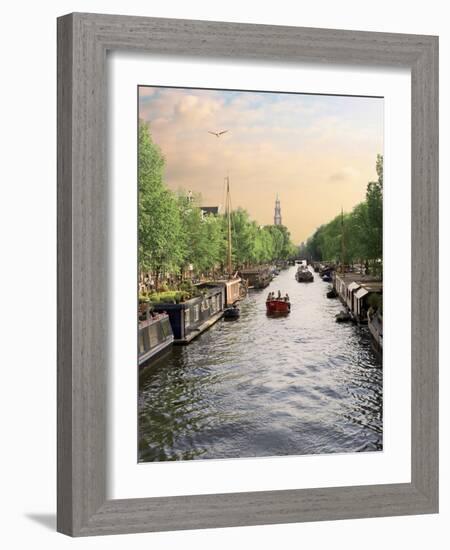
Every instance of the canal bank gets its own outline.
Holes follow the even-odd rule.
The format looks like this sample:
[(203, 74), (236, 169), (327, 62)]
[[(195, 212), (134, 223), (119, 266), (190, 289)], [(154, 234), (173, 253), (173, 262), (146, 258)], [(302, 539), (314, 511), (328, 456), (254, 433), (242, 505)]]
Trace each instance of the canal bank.
[[(226, 458), (365, 451), (376, 451), (382, 449), (382, 372), (380, 360), (373, 352), (367, 327), (360, 328), (354, 325), (336, 325), (334, 318), (340, 309), (339, 301), (326, 299), (328, 285), (319, 279), (308, 285), (301, 285), (295, 279), (296, 267), (283, 270), (264, 291), (250, 291), (248, 297), (242, 302), (240, 319), (229, 324), (221, 320), (186, 347), (175, 347), (151, 368), (140, 375), (139, 410), (139, 461), (182, 460), (200, 458)], [(289, 292), (292, 306), (290, 316), (283, 318), (267, 318), (265, 303), (268, 292)]]

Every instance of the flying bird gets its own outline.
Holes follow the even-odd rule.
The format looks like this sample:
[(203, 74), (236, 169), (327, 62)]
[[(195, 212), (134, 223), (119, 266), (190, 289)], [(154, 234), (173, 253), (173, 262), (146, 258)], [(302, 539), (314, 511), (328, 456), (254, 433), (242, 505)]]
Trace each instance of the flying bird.
[(220, 132), (216, 132), (208, 131), (208, 133), (209, 133), (216, 136), (218, 138), (225, 133), (229, 131), (227, 130), (225, 130)]

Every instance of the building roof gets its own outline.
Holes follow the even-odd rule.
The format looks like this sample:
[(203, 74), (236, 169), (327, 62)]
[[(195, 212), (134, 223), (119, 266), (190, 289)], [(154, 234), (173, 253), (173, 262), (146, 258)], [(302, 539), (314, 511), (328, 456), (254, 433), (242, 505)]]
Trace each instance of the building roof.
[(218, 215), (219, 213), (219, 206), (201, 206), (200, 208), (203, 212), (205, 214), (209, 214)]

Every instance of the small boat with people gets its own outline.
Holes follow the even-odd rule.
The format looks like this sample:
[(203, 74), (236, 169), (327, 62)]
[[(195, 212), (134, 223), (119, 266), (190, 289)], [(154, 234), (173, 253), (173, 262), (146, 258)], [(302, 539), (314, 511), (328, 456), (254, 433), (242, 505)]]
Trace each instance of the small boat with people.
[(280, 291), (278, 291), (278, 295), (276, 297), (274, 292), (270, 292), (266, 300), (266, 310), (268, 315), (287, 314), (290, 312), (291, 306), (289, 297), (287, 292), (283, 298)]

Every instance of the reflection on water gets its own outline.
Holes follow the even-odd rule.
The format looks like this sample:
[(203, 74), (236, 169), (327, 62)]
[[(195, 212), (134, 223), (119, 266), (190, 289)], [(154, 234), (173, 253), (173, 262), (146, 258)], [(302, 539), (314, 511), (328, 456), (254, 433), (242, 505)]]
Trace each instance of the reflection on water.
[[(297, 283), (294, 277), (295, 268), (284, 271), (263, 291), (252, 291), (241, 305), (241, 318), (236, 321), (220, 321), (188, 346), (175, 346), (172, 351), (141, 373), (139, 381), (139, 461), (182, 460), (204, 458), (223, 458), (373, 451), (382, 449), (382, 370), (380, 361), (372, 351), (368, 329), (335, 322), (334, 316), (342, 308), (338, 300), (328, 300), (325, 295), (329, 286), (315, 275), (314, 283)], [(270, 318), (265, 314), (265, 300), (269, 290), (289, 292), (292, 305), (291, 313), (286, 317)]]

